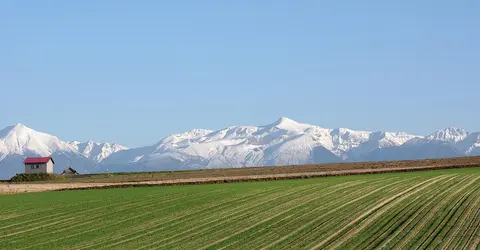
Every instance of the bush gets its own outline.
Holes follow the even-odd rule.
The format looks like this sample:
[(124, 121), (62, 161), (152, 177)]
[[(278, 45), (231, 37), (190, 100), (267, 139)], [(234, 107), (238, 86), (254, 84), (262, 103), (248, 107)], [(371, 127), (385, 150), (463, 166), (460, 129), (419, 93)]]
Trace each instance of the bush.
[(60, 176), (56, 174), (44, 173), (33, 173), (29, 174), (23, 173), (22, 174), (18, 174), (11, 178), (10, 181), (13, 182), (25, 182), (38, 181), (42, 181), (57, 180), (66, 178), (64, 176)]

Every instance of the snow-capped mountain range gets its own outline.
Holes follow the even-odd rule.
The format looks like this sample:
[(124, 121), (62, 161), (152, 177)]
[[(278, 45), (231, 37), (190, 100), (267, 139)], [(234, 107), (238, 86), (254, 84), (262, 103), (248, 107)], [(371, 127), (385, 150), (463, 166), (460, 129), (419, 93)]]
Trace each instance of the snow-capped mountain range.
[(96, 166), (113, 153), (128, 149), (125, 147), (117, 144), (103, 143), (98, 143), (90, 141), (84, 143), (76, 142), (64, 142), (55, 136), (33, 130), (22, 124), (16, 124), (16, 125), (8, 127), (0, 131), (0, 179), (4, 179), (9, 178), (17, 173), (24, 173), (23, 160), (25, 157), (36, 156), (53, 156), (56, 164), (55, 171), (60, 172), (67, 167), (71, 166), (83, 173), (93, 172)]
[(53, 156), (56, 162), (55, 171), (60, 172), (66, 167), (71, 166), (81, 173), (108, 172), (173, 170), (211, 168), (235, 168), (249, 166), (268, 166), (357, 161), (419, 159), (430, 158), (453, 157), (472, 155), (480, 155), (480, 133), (469, 133), (462, 129), (452, 127), (440, 130), (428, 136), (418, 136), (400, 132), (381, 132), (357, 131), (344, 128), (328, 129), (317, 126), (297, 122), (287, 118), (281, 118), (274, 123), (264, 126), (234, 126), (216, 131), (197, 129), (181, 134), (171, 135), (151, 146), (130, 149), (117, 144), (92, 142), (65, 142), (54, 136), (36, 131), (20, 124), (0, 130), (0, 179), (7, 179), (15, 174), (24, 172), (22, 160), (28, 156)]

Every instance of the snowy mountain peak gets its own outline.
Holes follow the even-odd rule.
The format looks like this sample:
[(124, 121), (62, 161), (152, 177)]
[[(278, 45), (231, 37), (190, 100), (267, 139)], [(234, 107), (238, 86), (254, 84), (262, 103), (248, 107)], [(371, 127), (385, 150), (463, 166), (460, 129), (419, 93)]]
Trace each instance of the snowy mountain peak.
[(17, 123), (17, 124), (7, 127), (0, 132), (0, 138), (3, 138), (13, 134), (17, 135), (25, 135), (34, 133), (35, 131), (20, 123)]
[(274, 125), (279, 126), (294, 126), (298, 124), (299, 124), (299, 123), (293, 120), (286, 117), (280, 117), (274, 124)]
[(166, 146), (171, 147), (175, 147), (179, 145), (182, 145), (190, 143), (191, 141), (205, 136), (213, 132), (214, 131), (202, 129), (194, 129), (192, 130), (184, 133), (171, 135), (161, 140), (156, 146), (157, 149), (161, 149), (165, 147)]
[(29, 128), (24, 125), (25, 124), (19, 123), (14, 124), (16, 125), (11, 126), (12, 128), (16, 129), (20, 129)]
[(178, 134), (174, 134), (167, 137), (162, 141), (166, 141), (182, 139), (192, 139), (204, 136), (209, 134), (213, 132), (214, 131), (202, 129), (194, 129), (192, 130), (184, 133)]
[(60, 141), (57, 137), (44, 133), (38, 132), (20, 123), (6, 128), (0, 132), (0, 157), (5, 157), (5, 155), (17, 155), (32, 154), (42, 156), (47, 156), (58, 150), (62, 150), (71, 152), (72, 148), (67, 143)]
[(281, 117), (274, 123), (265, 127), (274, 128), (287, 131), (300, 133), (303, 132), (308, 129), (315, 127), (315, 126), (307, 124), (300, 123), (291, 119), (285, 117)]
[(204, 136), (214, 131), (203, 129), (193, 129), (187, 133), (189, 134), (189, 135), (193, 137)]
[(470, 134), (463, 129), (454, 127), (450, 127), (448, 128), (442, 129), (426, 137), (427, 140), (435, 141), (454, 142), (458, 142), (463, 140)]
[(353, 133), (359, 132), (360, 133), (369, 133), (371, 132), (360, 131), (356, 131), (346, 128), (337, 128), (332, 130), (331, 129), (331, 134), (334, 135), (341, 135)]

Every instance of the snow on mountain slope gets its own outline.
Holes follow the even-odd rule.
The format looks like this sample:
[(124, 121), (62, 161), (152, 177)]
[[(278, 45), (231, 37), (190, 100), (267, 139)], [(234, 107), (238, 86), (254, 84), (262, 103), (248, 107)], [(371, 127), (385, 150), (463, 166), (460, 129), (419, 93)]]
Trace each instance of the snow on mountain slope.
[(303, 133), (307, 130), (312, 128), (316, 126), (300, 123), (285, 117), (282, 117), (279, 119), (274, 123), (270, 125), (265, 126), (264, 128), (269, 128), (273, 129), (275, 128), (280, 130), (287, 131), (294, 133)]
[(465, 139), (459, 142), (458, 142), (457, 146), (458, 150), (466, 154), (466, 155), (477, 156), (475, 155), (480, 155), (480, 133), (476, 132), (478, 133), (472, 133), (468, 135)]
[(362, 156), (378, 149), (390, 147), (395, 147), (400, 146), (409, 141), (415, 138), (421, 138), (423, 137), (408, 134), (402, 132), (396, 133), (388, 132), (384, 132), (378, 131), (380, 132), (375, 132), (370, 134), (368, 140), (362, 143), (358, 147), (352, 148), (349, 152), (349, 156), (354, 159)]
[(104, 143), (99, 143), (90, 140), (84, 143), (75, 141), (68, 143), (73, 147), (75, 151), (87, 158), (94, 161), (96, 163), (100, 163), (113, 153), (124, 150), (128, 149), (128, 148), (118, 144)]
[(410, 136), (405, 136), (403, 143), (394, 147), (389, 147), (385, 148), (379, 147), (365, 154), (358, 159), (362, 160), (398, 160), (417, 159), (458, 157), (468, 155), (467, 148), (473, 146), (471, 143), (465, 141), (468, 137), (469, 133), (462, 129), (453, 127), (442, 129), (424, 137), (415, 137), (405, 141)]
[(129, 149), (116, 152), (112, 154), (104, 160), (101, 164), (104, 165), (112, 165), (135, 164), (142, 161), (143, 161), (155, 152), (156, 148), (154, 144), (154, 146), (149, 146)]
[(371, 132), (363, 131), (354, 131), (349, 129), (343, 128), (338, 128), (340, 129), (336, 129), (332, 130), (330, 134), (331, 134), (334, 145), (339, 149), (345, 151), (347, 151), (353, 148), (357, 147), (362, 143), (368, 140), (370, 136)]
[[(317, 126), (297, 122), (287, 118), (281, 118), (271, 124), (257, 127), (253, 126), (234, 126), (216, 131), (202, 130), (194, 130), (181, 134), (168, 136), (152, 147), (146, 147), (136, 153), (137, 149), (126, 150), (113, 154), (103, 162), (104, 168), (116, 166), (125, 169), (121, 162), (130, 162), (132, 166), (131, 170), (138, 169), (140, 165), (142, 169), (163, 166), (165, 170), (191, 168), (216, 168), (254, 166), (293, 165), (312, 163), (339, 162), (348, 158), (347, 152), (358, 147), (371, 139), (372, 132), (364, 131), (356, 131), (348, 129), (327, 129)], [(376, 143), (377, 146), (400, 145), (414, 136), (403, 133), (383, 133)], [(375, 148), (370, 145), (371, 151)]]
[(21, 124), (16, 124), (16, 125), (8, 127), (0, 131), (0, 160), (9, 155), (23, 155), (27, 153), (38, 155), (47, 156), (58, 151), (80, 154), (99, 163), (106, 158), (112, 153), (127, 149), (126, 147), (116, 144), (104, 143), (100, 143), (89, 141), (85, 143), (75, 142), (66, 142), (62, 141), (55, 136), (40, 132), (38, 132)]
[(343, 159), (348, 159), (348, 152), (356, 148), (369, 139), (371, 132), (363, 131), (354, 131), (349, 129), (343, 128), (339, 128), (330, 131), (330, 136), (332, 143), (332, 147), (326, 147), (331, 151)]
[(425, 141), (437, 141), (455, 143), (464, 140), (469, 134), (469, 133), (462, 129), (454, 127), (451, 127), (439, 130), (432, 134), (424, 138)]
[(21, 124), (16, 124), (16, 125), (8, 127), (0, 131), (0, 160), (9, 155), (24, 155), (25, 153), (48, 156), (49, 155), (56, 151), (75, 152), (75, 149), (67, 143), (61, 141), (56, 137), (48, 134), (35, 131)]

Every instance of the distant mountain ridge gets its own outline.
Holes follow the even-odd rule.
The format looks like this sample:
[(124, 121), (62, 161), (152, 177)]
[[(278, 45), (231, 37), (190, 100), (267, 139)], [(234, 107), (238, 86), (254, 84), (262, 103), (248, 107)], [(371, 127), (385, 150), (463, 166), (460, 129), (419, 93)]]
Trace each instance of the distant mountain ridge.
[(129, 149), (126, 147), (118, 144), (104, 143), (100, 143), (89, 140), (89, 141), (83, 143), (75, 141), (69, 143), (75, 150), (77, 152), (89, 159), (94, 161), (95, 163), (99, 163), (107, 158), (113, 153), (124, 150)]
[(52, 135), (35, 131), (21, 124), (8, 127), (0, 131), (0, 179), (8, 178), (18, 172), (23, 172), (22, 159), (28, 156), (41, 156), (54, 155), (57, 164), (55, 171), (60, 172), (70, 165), (81, 173), (130, 171), (147, 171), (172, 170), (258, 166), (292, 165), (335, 162), (421, 159), (480, 155), (480, 133), (470, 133), (462, 129), (453, 127), (443, 129), (426, 136), (418, 136), (402, 132), (366, 131), (357, 131), (344, 128), (330, 129), (308, 124), (300, 123), (287, 118), (281, 118), (271, 124), (263, 126), (233, 126), (216, 131), (196, 129), (180, 134), (171, 135), (150, 146), (130, 149), (121, 145), (112, 143), (98, 143), (93, 141), (81, 142), (65, 142)]

